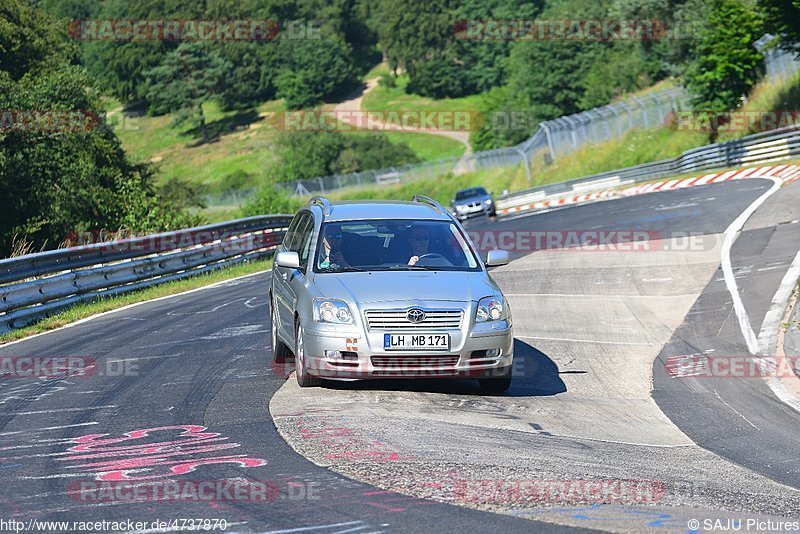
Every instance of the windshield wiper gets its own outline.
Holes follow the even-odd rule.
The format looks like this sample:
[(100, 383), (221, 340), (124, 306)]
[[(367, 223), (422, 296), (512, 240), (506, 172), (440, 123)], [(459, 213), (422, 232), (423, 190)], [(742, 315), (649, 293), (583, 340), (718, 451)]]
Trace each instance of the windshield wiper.
[(439, 268), (434, 266), (412, 265), (401, 264), (397, 264), (389, 267), (390, 269), (395, 270), (419, 270), (428, 271), (439, 270)]
[(344, 272), (365, 272), (369, 270), (361, 268), (349, 266), (345, 267), (342, 267), (338, 267), (334, 268), (328, 267), (321, 270), (321, 272), (331, 273)]

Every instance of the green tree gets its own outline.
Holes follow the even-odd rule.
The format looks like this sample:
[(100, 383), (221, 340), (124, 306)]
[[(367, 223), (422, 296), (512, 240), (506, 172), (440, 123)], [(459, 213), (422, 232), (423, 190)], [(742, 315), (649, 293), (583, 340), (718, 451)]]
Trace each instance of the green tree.
[(0, 71), (6, 72), (12, 80), (18, 80), (26, 73), (35, 69), (42, 69), (65, 63), (71, 63), (77, 60), (78, 48), (75, 43), (66, 39), (59, 23), (40, 10), (28, 8), (19, 0), (4, 0), (0, 5)]
[(188, 42), (182, 44), (174, 51), (167, 54), (161, 64), (146, 73), (148, 86), (147, 97), (152, 105), (150, 112), (159, 113), (179, 111), (181, 119), (194, 119), (201, 130), (203, 140), (207, 141), (209, 137), (203, 110), (203, 103), (219, 97), (225, 91), (232, 66), (214, 51), (208, 51), (204, 44)]
[[(90, 73), (102, 86), (123, 102), (127, 102), (145, 98), (147, 90), (145, 73), (160, 64), (165, 55), (176, 48), (179, 43), (173, 41), (157, 40), (140, 40), (132, 41), (103, 40), (83, 42), (83, 59)], [(193, 0), (104, 0), (96, 18), (104, 20), (129, 20), (133, 19), (150, 20), (191, 20), (204, 18), (204, 3)]]
[(77, 20), (83, 20), (93, 18), (99, 14), (101, 7), (98, 0), (37, 0), (38, 5), (35, 7), (39, 7), (50, 14), (60, 19)]
[(289, 196), (281, 189), (271, 183), (261, 187), (255, 197), (242, 206), (242, 211), (244, 216), (254, 216), (270, 214), (294, 214), (306, 202), (299, 198)]
[(780, 37), (781, 41), (781, 46), (786, 49), (793, 50), (795, 53), (800, 54), (800, 0), (758, 0), (758, 5), (764, 14), (765, 24), (765, 30)]
[(198, 221), (156, 194), (152, 181), (153, 172), (150, 167), (129, 162), (112, 130), (106, 124), (101, 110), (99, 94), (93, 81), (82, 67), (72, 64), (74, 44), (54, 20), (20, 0), (5, 0), (0, 18), (0, 45), (4, 50), (0, 64), (0, 110), (38, 111), (49, 117), (71, 115), (84, 120), (68, 123), (48, 120), (33, 126), (11, 116), (0, 122), (0, 188), (4, 194), (4, 208), (0, 213), (0, 253), (8, 254), (15, 236), (32, 244), (34, 249), (58, 246), (69, 232), (91, 229), (117, 230), (123, 228), (136, 232), (150, 232), (186, 226)]
[(504, 82), (503, 64), (511, 48), (511, 41), (466, 40), (459, 30), (465, 22), (493, 19), (513, 20), (534, 18), (542, 10), (543, 0), (522, 3), (505, 0), (401, 0), (380, 0), (372, 5), (367, 15), (370, 26), (375, 32), (391, 68), (402, 68), (408, 72), (410, 80), (407, 91), (435, 98), (462, 96), (485, 91)]
[(338, 38), (332, 36), (322, 35), (320, 39), (282, 39), (279, 44), (280, 70), (275, 79), (276, 93), (278, 97), (284, 98), (287, 106), (291, 109), (298, 109), (314, 105), (320, 102), (326, 97), (341, 95), (349, 88), (354, 87), (356, 79), (349, 46)]
[(347, 134), (340, 132), (283, 132), (277, 139), (276, 148), (278, 163), (269, 171), (273, 181), (289, 181), (316, 178), (322, 176), (399, 166), (420, 161), (408, 145), (391, 143), (385, 135), (380, 133), (358, 134)]
[(693, 108), (698, 111), (711, 112), (711, 131), (709, 137), (712, 142), (716, 140), (718, 123), (725, 112), (738, 108), (742, 102), (742, 97), (748, 94), (758, 80), (760, 72), (763, 68), (763, 56), (754, 48), (754, 43), (763, 33), (763, 24), (759, 14), (748, 4), (739, 0), (714, 0), (707, 28), (700, 38), (695, 50), (696, 58), (690, 65), (685, 76), (686, 85), (693, 94), (692, 101)]

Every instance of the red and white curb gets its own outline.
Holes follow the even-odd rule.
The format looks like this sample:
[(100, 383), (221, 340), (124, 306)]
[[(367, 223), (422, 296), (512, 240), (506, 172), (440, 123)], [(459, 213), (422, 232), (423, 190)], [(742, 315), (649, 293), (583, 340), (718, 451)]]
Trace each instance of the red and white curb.
[(746, 179), (752, 175), (782, 178), (784, 184), (800, 179), (800, 165), (792, 164), (790, 165), (776, 165), (734, 170), (681, 179), (673, 179), (654, 182), (622, 189), (608, 189), (596, 192), (535, 202), (497, 210), (498, 214), (509, 214), (524, 211), (541, 209), (619, 197), (625, 197), (661, 191), (666, 191), (739, 179)]

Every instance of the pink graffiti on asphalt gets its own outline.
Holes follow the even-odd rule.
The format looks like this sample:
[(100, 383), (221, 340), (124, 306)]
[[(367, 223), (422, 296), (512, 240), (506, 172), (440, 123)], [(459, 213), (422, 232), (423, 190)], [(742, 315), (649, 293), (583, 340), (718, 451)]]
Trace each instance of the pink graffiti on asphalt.
[[(98, 481), (149, 480), (163, 478), (190, 473), (205, 465), (233, 463), (243, 467), (260, 467), (267, 463), (265, 459), (251, 458), (243, 454), (197, 457), (201, 455), (240, 447), (239, 443), (229, 442), (229, 438), (215, 432), (208, 432), (206, 427), (195, 425), (176, 425), (135, 430), (126, 433), (119, 437), (112, 437), (108, 434), (91, 434), (73, 438), (71, 442), (77, 444), (67, 450), (67, 455), (58, 460), (71, 463), (67, 468), (95, 473)], [(181, 432), (175, 437), (175, 431)]]
[[(377, 462), (385, 462), (415, 460), (417, 456), (402, 456), (398, 453), (393, 451), (381, 450), (387, 444), (377, 440), (368, 440), (357, 436), (354, 429), (342, 426), (328, 426), (328, 422), (323, 420), (306, 421), (306, 416), (302, 415), (295, 420), (295, 424), (303, 440), (315, 440), (329, 450), (325, 457), (332, 460), (337, 459), (350, 461), (369, 460)], [(305, 426), (306, 424), (316, 427)]]

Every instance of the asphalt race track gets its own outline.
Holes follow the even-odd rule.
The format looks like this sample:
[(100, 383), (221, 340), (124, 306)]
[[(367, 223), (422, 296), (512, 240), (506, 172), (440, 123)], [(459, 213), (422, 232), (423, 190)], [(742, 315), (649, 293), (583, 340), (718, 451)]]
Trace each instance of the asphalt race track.
[[(621, 532), (702, 532), (706, 520), (782, 521), (800, 518), (800, 414), (774, 391), (792, 391), (792, 381), (776, 386), (761, 378), (675, 376), (672, 364), (680, 356), (748, 356), (748, 348), (721, 265), (725, 251), (724, 234), (737, 217), (774, 185), (767, 179), (748, 179), (587, 204), (499, 220), (469, 222), (468, 231), (490, 232), (635, 230), (649, 232), (647, 247), (635, 250), (515, 250), (512, 263), (492, 271), (512, 305), (516, 335), (514, 381), (506, 396), (484, 396), (472, 381), (328, 382), (323, 388), (299, 389), (287, 366), (271, 364), (266, 290), (268, 274), (254, 275), (210, 288), (113, 312), (60, 330), (0, 348), (0, 357), (71, 357), (96, 363), (86, 376), (0, 379), (0, 519), (55, 521), (226, 519), (228, 532), (552, 532), (582, 529)], [(755, 333), (769, 340), (778, 327), (772, 302), (800, 248), (800, 182), (793, 182), (766, 199), (745, 224), (729, 255), (739, 296)], [(231, 481), (274, 487), (271, 498), (132, 500), (92, 489), (166, 483)], [(624, 500), (578, 490), (592, 484), (633, 488)]]

